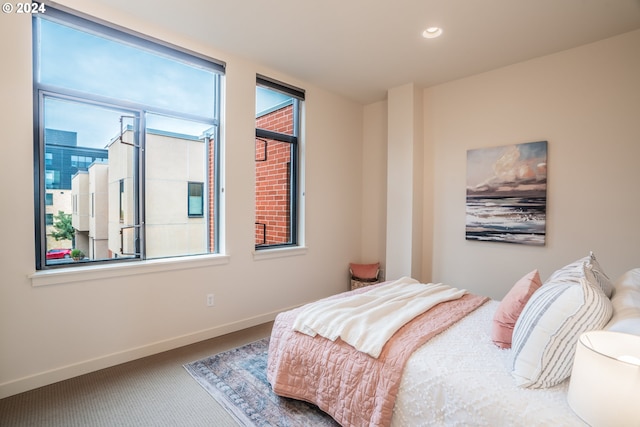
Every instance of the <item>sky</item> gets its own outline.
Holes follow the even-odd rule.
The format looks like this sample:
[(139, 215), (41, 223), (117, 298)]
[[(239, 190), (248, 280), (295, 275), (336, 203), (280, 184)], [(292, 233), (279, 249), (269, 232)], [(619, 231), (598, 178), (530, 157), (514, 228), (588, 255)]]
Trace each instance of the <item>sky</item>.
[[(169, 109), (181, 113), (213, 118), (214, 112), (214, 72), (190, 65), (104, 38), (84, 33), (45, 19), (41, 19), (41, 49), (39, 77), (41, 83), (75, 89), (101, 96), (147, 105), (151, 108)], [(45, 127), (78, 132), (78, 145), (102, 148), (120, 131), (120, 115), (132, 115), (127, 111), (94, 107), (50, 98), (45, 102)], [(182, 123), (179, 130), (175, 122), (163, 124), (173, 128), (164, 130), (198, 135), (212, 124), (204, 123)]]
[(281, 93), (262, 87), (258, 86), (256, 90), (256, 115), (260, 112), (267, 110), (275, 105), (280, 104), (292, 98), (291, 96), (285, 95)]
[[(103, 37), (83, 32), (46, 19), (40, 19), (40, 53), (38, 78), (42, 84), (74, 89), (104, 97), (145, 105), (154, 108), (203, 117), (205, 122), (178, 120), (156, 115), (147, 116), (147, 127), (172, 132), (198, 136), (211, 127), (211, 121), (214, 116), (215, 84), (215, 72)], [(77, 132), (79, 146), (103, 148), (120, 132), (120, 116), (133, 115), (130, 111), (93, 106), (49, 97), (45, 102), (45, 128)], [(256, 114), (291, 97), (258, 86), (256, 93)]]

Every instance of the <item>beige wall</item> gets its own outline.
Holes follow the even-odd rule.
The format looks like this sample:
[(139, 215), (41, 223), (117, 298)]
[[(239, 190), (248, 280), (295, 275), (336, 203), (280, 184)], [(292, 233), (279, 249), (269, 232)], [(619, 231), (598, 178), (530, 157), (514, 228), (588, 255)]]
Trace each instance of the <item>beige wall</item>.
[[(133, 177), (134, 155), (135, 149), (132, 145), (119, 143), (117, 139), (108, 144), (108, 158), (112, 160), (108, 163), (107, 176), (107, 213), (106, 217), (107, 223), (107, 250), (105, 256), (110, 258), (123, 252), (130, 256), (135, 252), (135, 236), (131, 227), (123, 229), (124, 234), (120, 235), (121, 228), (125, 226), (131, 226), (136, 224), (134, 212), (134, 181)], [(132, 132), (128, 131), (122, 135), (124, 141), (132, 143)], [(124, 187), (121, 195), (121, 180)]]
[[(516, 280), (534, 268), (539, 268), (543, 281), (556, 269), (593, 251), (608, 274), (614, 279), (629, 268), (640, 266), (640, 224), (637, 219), (640, 208), (640, 166), (640, 30), (621, 36), (425, 90), (425, 115), (430, 123), (428, 131), (434, 150), (434, 231), (433, 279), (469, 289), (496, 298), (501, 298)], [(466, 149), (548, 140), (548, 182), (546, 246), (540, 247), (469, 241), (464, 240)]]
[(381, 262), (383, 270), (386, 266), (386, 253), (387, 191), (387, 101), (368, 105), (364, 107), (362, 158), (362, 180), (363, 184), (361, 221), (362, 227), (362, 257), (354, 262), (367, 263)]
[[(640, 43), (640, 30), (596, 43), (441, 85), (424, 90), (424, 125), (423, 262), (421, 280), (445, 283), (498, 299), (502, 298), (515, 281), (537, 267), (544, 280), (556, 269), (593, 251), (608, 274), (614, 279), (630, 268), (640, 266), (640, 224), (637, 219), (640, 208), (640, 166)], [(465, 241), (466, 150), (534, 141), (548, 140), (547, 244), (543, 247), (469, 241)], [(365, 129), (376, 129), (388, 121), (389, 110), (395, 107), (383, 102), (365, 107)], [(380, 215), (364, 208), (363, 221), (369, 231), (386, 227), (387, 235), (406, 225), (384, 219)], [(387, 143), (381, 133), (369, 132), (364, 142), (365, 158), (376, 158), (376, 153), (387, 151)], [(385, 186), (370, 175), (363, 183), (363, 192), (377, 201), (386, 190)], [(383, 241), (370, 239), (362, 246), (370, 258), (388, 259)]]
[[(225, 249), (223, 257), (155, 261), (142, 264), (128, 264), (118, 269), (92, 268), (92, 272), (34, 275), (32, 138), (31, 23), (27, 15), (4, 16), (0, 28), (0, 48), (5, 59), (1, 78), (0, 116), (5, 124), (0, 169), (3, 197), (13, 203), (0, 205), (0, 219), (5, 225), (0, 260), (0, 397), (111, 365), (271, 320), (282, 310), (348, 289), (347, 263), (360, 257), (362, 107), (324, 90), (162, 30), (131, 17), (114, 13), (98, 4), (77, 0), (62, 1), (87, 13), (98, 13), (102, 18), (227, 62), (224, 105), (223, 154), (226, 165), (223, 175), (225, 192), (223, 199)], [(304, 140), (306, 174), (303, 179), (305, 209), (304, 222), (306, 250), (254, 257), (254, 185), (255, 81), (257, 72), (306, 89)], [(206, 294), (215, 293), (215, 307), (206, 307)]]
[(72, 177), (71, 186), (71, 198), (73, 205), (71, 211), (66, 211), (67, 213), (72, 212), (72, 224), (75, 229), (79, 231), (88, 231), (90, 226), (90, 200), (89, 177), (88, 171), (79, 171)]
[(191, 181), (204, 183), (206, 179), (206, 147), (203, 140), (194, 140), (154, 134), (148, 131), (146, 143), (146, 177), (145, 181), (146, 213), (146, 253), (148, 258), (157, 258), (165, 256), (176, 256), (188, 254), (201, 254), (207, 252), (207, 225), (206, 218), (189, 218), (186, 211), (187, 197), (187, 182)]
[(94, 205), (89, 207), (92, 212), (90, 220), (89, 235), (89, 252), (85, 254), (91, 259), (109, 258), (108, 241), (108, 217), (109, 211), (108, 188), (108, 176), (109, 164), (95, 162), (89, 168), (89, 181), (90, 193), (93, 200), (88, 201)]
[(387, 228), (385, 269), (389, 278), (397, 278), (405, 276), (421, 279), (422, 237), (422, 209), (423, 177), (422, 168), (423, 150), (422, 131), (422, 91), (413, 84), (408, 84), (388, 91), (388, 123), (387, 164), (387, 222), (392, 225)]

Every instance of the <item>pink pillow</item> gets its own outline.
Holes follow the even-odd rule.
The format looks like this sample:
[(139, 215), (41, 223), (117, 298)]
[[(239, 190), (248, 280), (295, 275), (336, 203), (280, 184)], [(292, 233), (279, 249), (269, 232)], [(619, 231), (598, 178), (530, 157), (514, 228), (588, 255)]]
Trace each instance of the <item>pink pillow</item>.
[(516, 322), (526, 304), (535, 291), (542, 285), (537, 268), (523, 277), (515, 284), (500, 303), (494, 315), (492, 331), (492, 341), (499, 347), (506, 349), (511, 348), (513, 329)]
[(350, 266), (351, 273), (355, 278), (372, 281), (378, 278), (379, 263), (367, 264), (359, 264), (351, 263)]

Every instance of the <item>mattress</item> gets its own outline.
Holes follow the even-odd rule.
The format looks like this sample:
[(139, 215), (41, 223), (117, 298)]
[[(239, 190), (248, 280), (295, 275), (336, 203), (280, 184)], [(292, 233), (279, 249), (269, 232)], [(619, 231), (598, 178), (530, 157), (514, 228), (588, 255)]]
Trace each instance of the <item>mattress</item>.
[(517, 387), (510, 373), (510, 349), (503, 350), (494, 345), (490, 336), (493, 316), (499, 301), (489, 301), (444, 332), (437, 336), (415, 351), (406, 364), (395, 405), (391, 425), (395, 427), (442, 426), (507, 426), (512, 427), (523, 426), (587, 426), (573, 412), (567, 402), (568, 380), (552, 388), (544, 389), (526, 389)]

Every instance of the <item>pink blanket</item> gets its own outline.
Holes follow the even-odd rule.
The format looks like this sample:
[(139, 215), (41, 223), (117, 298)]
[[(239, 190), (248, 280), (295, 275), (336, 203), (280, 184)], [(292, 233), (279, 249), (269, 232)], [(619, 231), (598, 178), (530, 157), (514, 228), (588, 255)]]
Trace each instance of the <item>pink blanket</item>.
[[(358, 351), (339, 339), (334, 342), (318, 336), (312, 337), (292, 330), (292, 325), (301, 308), (279, 314), (275, 321), (269, 347), (267, 377), (277, 395), (312, 402), (344, 426), (389, 426), (404, 365), (414, 350), (486, 302), (489, 298), (468, 294), (459, 299), (439, 304), (412, 320), (395, 333), (385, 346), (377, 359)], [(351, 292), (362, 292), (368, 289), (359, 289)], [(347, 293), (329, 298), (343, 297)]]

